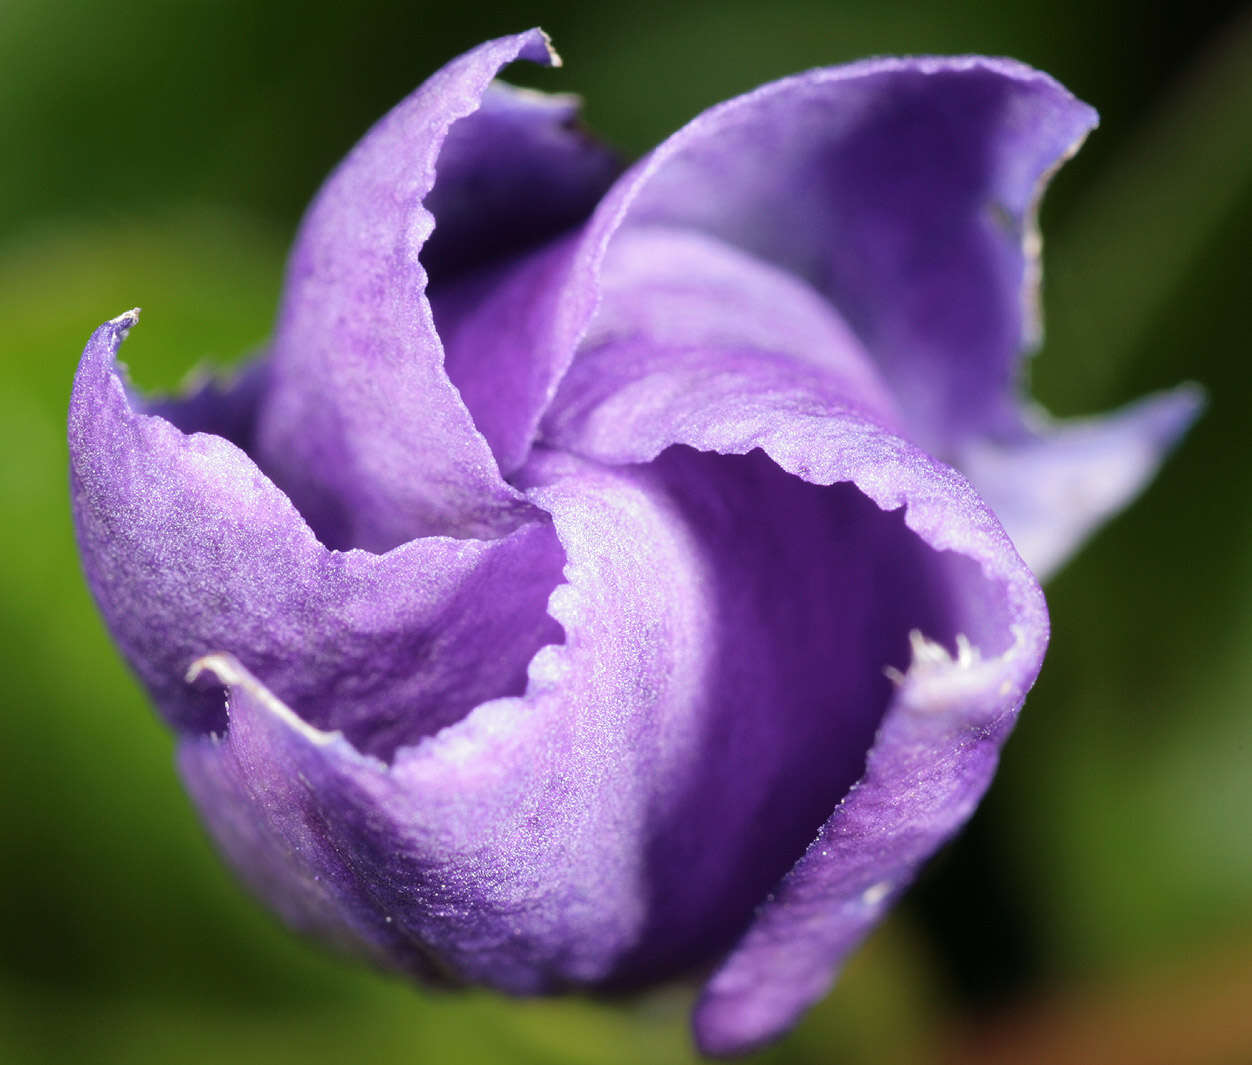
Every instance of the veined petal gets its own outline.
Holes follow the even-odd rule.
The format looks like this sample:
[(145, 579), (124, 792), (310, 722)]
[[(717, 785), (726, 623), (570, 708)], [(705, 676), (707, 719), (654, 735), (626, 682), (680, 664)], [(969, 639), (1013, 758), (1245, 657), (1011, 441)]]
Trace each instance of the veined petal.
[[(193, 659), (228, 648), (317, 727), (343, 730), (362, 750), (388, 758), (395, 747), (436, 730), (488, 698), (524, 689), (526, 663), (539, 647), (561, 635), (545, 611), (546, 597), (559, 580), (563, 557), (546, 515), (531, 506), (532, 521), (493, 541), (440, 538), (416, 540), (381, 556), (362, 551), (334, 552), (321, 545), (290, 502), (239, 448), (222, 437), (198, 432), (187, 436), (163, 418), (135, 412), (115, 366), (117, 347), (137, 318), (133, 312), (99, 327), (87, 345), (76, 379), (69, 417), (72, 504), (87, 580), (116, 641), (167, 717), (183, 731), (216, 731), (222, 727), (220, 698), (185, 686), (181, 678)], [(213, 413), (194, 403), (180, 415)]]
[[(566, 128), (570, 104), (489, 86), (498, 69), (517, 58), (554, 64), (556, 57), (539, 30), (484, 43), (441, 70), (373, 127), (328, 180), (304, 219), (289, 265), (282, 306), (271, 348), (271, 379), (258, 430), (258, 458), (329, 544), (382, 551), (420, 535), (495, 536), (526, 521), (526, 506), (501, 478), (495, 459), (444, 369), (444, 354), (425, 291), (435, 264), (454, 272), (545, 237), (577, 220), (597, 197), (607, 178), (602, 154), (582, 151), (584, 138)], [(506, 200), (505, 195), (532, 195), (532, 201)], [(429, 237), (433, 264), (422, 258)]]

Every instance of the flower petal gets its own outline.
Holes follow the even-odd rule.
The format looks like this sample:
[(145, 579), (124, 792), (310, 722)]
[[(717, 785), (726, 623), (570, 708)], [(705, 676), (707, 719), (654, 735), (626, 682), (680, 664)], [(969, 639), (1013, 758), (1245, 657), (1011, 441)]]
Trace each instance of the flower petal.
[(955, 658), (921, 637), (915, 643), (915, 659), (874, 739), (862, 777), (835, 810), (805, 854), (769, 896), (746, 935), (706, 985), (693, 1015), (697, 1043), (706, 1054), (738, 1054), (774, 1039), (829, 990), (838, 967), (914, 877), (921, 865), (965, 824), (989, 784), (1003, 743), (1038, 664), (1020, 661), (1039, 645), (1036, 632), (1004, 655), (984, 662), (964, 646)]
[[(382, 555), (331, 552), (319, 543), (290, 502), (232, 442), (206, 433), (185, 435), (163, 418), (135, 413), (114, 364), (117, 347), (137, 318), (133, 312), (100, 327), (87, 345), (76, 379), (69, 419), (72, 503), (88, 583), (117, 642), (166, 715), (180, 730), (211, 731), (222, 727), (220, 698), (186, 687), (181, 678), (194, 658), (229, 648), (316, 726), (342, 729), (364, 750), (388, 758), (395, 747), (438, 729), (484, 699), (524, 689), (526, 663), (540, 646), (561, 636), (545, 610), (547, 596), (559, 579), (563, 558), (547, 517), (531, 506), (533, 521), (494, 541), (425, 538)], [(185, 419), (209, 410), (194, 403), (179, 409)]]
[(792, 272), (826, 295), (862, 341), (898, 401), (914, 441), (944, 457), (971, 436), (1015, 425), (1019, 351), (1035, 336), (1032, 302), (1038, 252), (1032, 217), (1043, 180), (1094, 125), (1095, 113), (1046, 76), (1011, 61), (973, 57), (875, 60), (811, 72), (768, 85), (707, 111), (661, 145), (620, 180), (600, 206), (579, 254), (580, 285), (569, 292), (566, 312), (572, 322), (591, 314), (598, 263), (618, 230), (638, 224), (695, 228)]
[[(826, 375), (801, 373), (795, 360), (779, 362), (769, 351), (652, 343), (644, 331), (588, 350), (575, 361), (543, 426), (548, 443), (606, 463), (666, 462), (674, 443), (729, 456), (760, 448), (796, 480), (834, 492), (850, 482), (884, 511), (904, 506), (906, 526), (931, 548), (967, 565), (947, 573), (938, 632), (932, 618), (916, 622), (915, 664), (907, 673), (895, 667), (901, 686), (871, 744), (863, 777), (826, 808), (819, 840), (769, 895), (748, 932), (708, 990), (696, 1018), (697, 1037), (709, 1052), (734, 1053), (776, 1036), (825, 990), (845, 955), (883, 911), (881, 900), (911, 879), (918, 867), (963, 823), (988, 783), (998, 749), (1039, 669), (1049, 629), (1041, 591), (991, 511), (965, 479), (875, 422)], [(832, 561), (802, 520), (788, 523), (792, 536), (812, 536), (807, 555), (814, 576)], [(788, 776), (797, 788), (806, 785), (834, 765), (830, 760)], [(806, 624), (829, 613), (834, 596), (817, 610), (797, 612)], [(827, 680), (832, 699), (844, 680), (836, 671)], [(777, 509), (765, 496), (759, 512), (772, 515)]]
[(526, 696), (491, 701), (383, 765), (331, 735), (316, 732), (228, 662), (210, 667), (231, 686), (229, 722), (222, 737), (187, 736), (180, 758), (188, 783), (221, 846), (255, 886), (299, 926), (362, 945), (408, 971), (524, 993), (573, 986), (632, 987), (707, 964), (736, 940), (762, 898), (798, 856), (863, 768), (865, 751), (894, 688), (882, 667), (908, 665), (909, 628), (916, 625), (955, 646), (958, 630), (998, 639), (969, 626), (969, 613), (992, 619), (981, 598), (999, 595), (969, 560), (931, 548), (907, 528), (903, 512), (885, 513), (849, 484), (821, 489), (789, 476), (763, 456), (704, 456), (680, 447), (647, 467), (611, 469), (571, 457), (539, 451), (518, 478), (551, 513), (567, 556), (566, 582), (551, 595), (550, 610), (566, 631), (566, 642), (536, 655)]
[(447, 371), (487, 441), (503, 475), (510, 476), (523, 464), (534, 441), (536, 427), (569, 361), (570, 352), (552, 343), (549, 331), (569, 273), (573, 240), (567, 237), (493, 270), (476, 271), (431, 294), (435, 319), (447, 351)]
[[(435, 223), (427, 198), (448, 208), (450, 233), (436, 247), (445, 262), (459, 258), (459, 232), (478, 224), (458, 191), (433, 194), (443, 146), (453, 153), (441, 167), (440, 182), (483, 187), (490, 203), (508, 175), (483, 176), (493, 163), (516, 174), (548, 173), (530, 153), (549, 150), (527, 121), (552, 124), (552, 106), (521, 104), (516, 97), (492, 92), (485, 117), (455, 135), (454, 124), (478, 114), (496, 71), (518, 57), (544, 63), (557, 61), (542, 33), (532, 31), (483, 44), (442, 69), (386, 116), (362, 140), (328, 180), (306, 216), (289, 263), (283, 302), (271, 350), (271, 381), (258, 430), (258, 457), (328, 543), (382, 551), (420, 535), (495, 536), (524, 522), (526, 507), (501, 478), (491, 452), (443, 369), (443, 352), (425, 293), (429, 273), (420, 255)], [(510, 135), (482, 141), (475, 130), (506, 128)], [(552, 220), (550, 211), (531, 220), (541, 229)], [(503, 238), (506, 246), (528, 234), (515, 231)], [(559, 137), (557, 162), (569, 155)]]
[(478, 112), (454, 126), (439, 156), (439, 180), (426, 202), (438, 223), (421, 254), (431, 278), (430, 304), (446, 354), (445, 369), (506, 476), (522, 465), (536, 427), (564, 361), (551, 359), (538, 329), (565, 279), (569, 241), (543, 248), (543, 242), (585, 220), (621, 169), (617, 157), (579, 128), (577, 97), (549, 96), (496, 83), (487, 90)]
[(1163, 457), (1190, 426), (1202, 408), (1202, 394), (1193, 386), (1184, 386), (1170, 392), (1148, 397), (1106, 416), (1049, 423), (1046, 419), (1027, 437), (1009, 442), (973, 441), (965, 449), (960, 464), (1003, 522), (1018, 550), (1042, 581), (1055, 572), (1096, 528), (1127, 505), (1148, 484)]
[(438, 152), (435, 183), (423, 205), (435, 217), (435, 229), (421, 249), (421, 259), (434, 287), (479, 266), (496, 264), (532, 248), (584, 221), (621, 170), (618, 157), (579, 125), (580, 98), (569, 94), (548, 94), (494, 82), (486, 87), (476, 111), (452, 125)]

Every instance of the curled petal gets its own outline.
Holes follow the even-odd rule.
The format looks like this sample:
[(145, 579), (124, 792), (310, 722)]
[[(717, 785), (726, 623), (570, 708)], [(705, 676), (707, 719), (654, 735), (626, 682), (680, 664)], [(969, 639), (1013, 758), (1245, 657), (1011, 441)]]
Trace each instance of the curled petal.
[(963, 640), (955, 656), (917, 634), (911, 668), (894, 676), (900, 687), (873, 741), (862, 777), (840, 803), (804, 855), (771, 894), (745, 936), (706, 984), (693, 1016), (697, 1042), (707, 1054), (740, 1053), (777, 1037), (830, 988), (837, 967), (909, 884), (922, 864), (966, 822), (989, 784), (1005, 737), (1034, 670), (1015, 659), (1038, 643), (1034, 633), (1006, 653), (986, 662)]
[[(342, 729), (363, 749), (387, 758), (397, 745), (436, 730), (488, 697), (523, 690), (527, 661), (542, 644), (560, 637), (544, 610), (547, 596), (559, 579), (563, 558), (547, 517), (532, 507), (534, 520), (495, 540), (433, 538), (411, 542), (381, 557), (363, 551), (333, 552), (321, 545), (291, 503), (238, 447), (221, 437), (198, 432), (186, 435), (164, 418), (135, 411), (114, 363), (118, 345), (137, 318), (133, 312), (99, 327), (84, 352), (71, 401), (69, 431), (73, 512), (88, 583), (121, 649), (171, 721), (183, 731), (221, 731), (221, 698), (186, 686), (181, 678), (192, 661), (215, 650), (230, 649), (319, 727)], [(228, 418), (202, 395), (177, 409), (181, 418), (239, 422), (239, 408)]]
[[(526, 521), (526, 506), (501, 478), (495, 459), (444, 369), (444, 354), (426, 294), (429, 270), (421, 255), (442, 207), (449, 223), (432, 252), (452, 270), (467, 265), (465, 243), (485, 223), (498, 233), (503, 251), (568, 224), (598, 193), (604, 179), (594, 165), (568, 179), (580, 187), (573, 201), (519, 207), (510, 215), (496, 204), (512, 179), (533, 187), (573, 154), (561, 130), (565, 112), (541, 98), (488, 88), (499, 68), (518, 57), (551, 64), (557, 59), (539, 30), (483, 44), (442, 69), (373, 128), (327, 181), (304, 220), (289, 263), (283, 301), (271, 350), (271, 380), (258, 427), (258, 458), (331, 546), (356, 546), (382, 551), (420, 535), (495, 536)], [(466, 205), (474, 193), (483, 191), (488, 205), (480, 217)]]
[[(1034, 338), (1033, 287), (1037, 272), (1033, 214), (1044, 178), (1079, 145), (1096, 116), (1050, 78), (1012, 61), (969, 57), (876, 60), (814, 71), (770, 84), (709, 110), (667, 140), (621, 179), (599, 207), (579, 257), (578, 276), (593, 280), (615, 233), (634, 225), (696, 228), (805, 279), (828, 298), (859, 337), (898, 401), (913, 439), (938, 455), (949, 455), (967, 438), (1016, 424), (1017, 360), (1023, 345)], [(570, 322), (591, 314), (595, 298), (574, 289), (567, 300)]]
[(432, 305), (447, 352), (447, 371), (474, 417), (504, 475), (511, 476), (525, 461), (534, 442), (536, 428), (569, 361), (569, 355), (550, 342), (548, 331), (568, 273), (574, 241), (568, 237), (496, 269), (478, 271), (432, 293)]
[(485, 89), (476, 111), (452, 125), (438, 153), (435, 183), (423, 205), (435, 218), (435, 229), (421, 249), (421, 261), (434, 286), (479, 267), (501, 263), (584, 221), (621, 170), (616, 156), (579, 125), (580, 98), (567, 94), (548, 94), (494, 82)]
[[(789, 476), (763, 456), (720, 456), (675, 449), (648, 467), (612, 469), (554, 453), (537, 453), (519, 480), (551, 514), (566, 553), (566, 582), (553, 592), (549, 608), (567, 638), (534, 657), (525, 696), (488, 701), (438, 733), (397, 751), (390, 766), (317, 729), (220, 656), (206, 664), (230, 689), (230, 718), (221, 736), (185, 736), (179, 763), (216, 837), (243, 874), (295, 924), (342, 942), (358, 941), (388, 963), (427, 978), (484, 983), (513, 992), (550, 991), (570, 986), (629, 987), (704, 966), (739, 937), (760, 900), (799, 855), (864, 767), (864, 752), (895, 688), (882, 667), (907, 667), (910, 625), (918, 624), (950, 644), (976, 613), (989, 625), (1000, 590), (966, 559), (934, 550), (907, 528), (902, 512), (885, 513), (849, 484), (821, 489)], [(828, 562), (815, 570), (810, 557), (820, 545)]]
[[(865, 735), (868, 758), (855, 787), (838, 789), (809, 838), (817, 840), (763, 903), (746, 935), (710, 984), (694, 1021), (701, 1045), (717, 1054), (743, 1050), (778, 1035), (828, 987), (841, 961), (883, 910), (882, 905), (963, 822), (990, 780), (997, 752), (1039, 668), (1049, 629), (1042, 594), (995, 517), (966, 480), (871, 420), (823, 374), (805, 375), (765, 351), (651, 343), (645, 334), (607, 342), (576, 360), (545, 422), (545, 437), (553, 444), (605, 463), (666, 462), (675, 443), (728, 457), (760, 449), (797, 481), (833, 492), (852, 484), (884, 511), (903, 507), (906, 526), (951, 565), (940, 582), (939, 611), (927, 618), (913, 602), (915, 663), (907, 670), (892, 666), (899, 687), (891, 700), (864, 701), (877, 735)], [(814, 536), (808, 555), (815, 574), (830, 563), (809, 516), (788, 521), (791, 534)], [(797, 782), (839, 778), (829, 758), (817, 767), (792, 769), (788, 779)], [(833, 701), (848, 678), (837, 669), (823, 679)], [(778, 512), (766, 494), (760, 512)]]

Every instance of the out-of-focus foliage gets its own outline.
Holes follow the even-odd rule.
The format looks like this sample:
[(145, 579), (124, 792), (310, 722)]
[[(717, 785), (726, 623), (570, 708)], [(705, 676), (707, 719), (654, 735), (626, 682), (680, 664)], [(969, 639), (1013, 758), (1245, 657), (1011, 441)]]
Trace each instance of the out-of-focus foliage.
[(326, 1062), (359, 1061), (678, 1062), (689, 1060), (682, 989), (623, 1004), (506, 1002), (489, 996), (429, 996), (330, 957), (280, 930), (219, 866), (176, 784), (169, 739), (107, 640), (78, 573), (67, 506), (64, 414), (76, 356), (94, 325), (138, 303), (146, 311), (125, 352), (139, 386), (168, 388), (203, 361), (229, 362), (265, 340), (291, 228), (323, 173), (372, 120), (443, 61), (479, 39), (538, 21), (552, 33), (569, 66), (559, 73), (520, 72), (529, 84), (584, 93), (591, 125), (628, 151), (641, 151), (706, 105), (783, 73), (872, 53), (978, 51), (1014, 55), (1050, 71), (1101, 110), (1105, 123), (1059, 180), (1045, 211), (1047, 345), (1034, 370), (1036, 392), (1062, 414), (1088, 412), (1188, 377), (1209, 389), (1211, 409), (1144, 499), (1102, 534), (1050, 587), (1054, 646), (990, 799), (971, 827), (851, 965), (836, 993), (763, 1061), (921, 1062), (942, 1060), (997, 1013), (1031, 1010), (1053, 993), (1109, 1046), (1051, 1059), (1115, 1061), (1124, 1004), (1157, 968), (1212, 994), (1151, 998), (1161, 1062), (1252, 1061), (1252, 1044), (1199, 1043), (1195, 1002), (1219, 1003), (1252, 952), (1252, 436), (1248, 415), (1247, 252), (1252, 236), (1252, 23), (1206, 6), (1036, 0), (994, 8), (967, 0), (696, 2), (653, 9), (538, 2), (503, 25), (489, 10), (360, 0), (356, 5), (139, 0), (94, 5), (11, 0), (0, 6), (0, 341), (0, 598), (4, 757), (0, 780), (0, 1060), (7, 1062)]

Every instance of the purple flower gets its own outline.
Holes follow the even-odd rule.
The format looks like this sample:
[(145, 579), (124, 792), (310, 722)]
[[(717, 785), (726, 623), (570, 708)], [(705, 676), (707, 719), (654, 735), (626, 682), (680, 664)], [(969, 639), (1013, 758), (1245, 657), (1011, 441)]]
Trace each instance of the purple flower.
[(510, 60), (557, 61), (541, 33), (492, 40), (450, 64), (379, 122), (330, 178), (302, 223), (269, 353), (235, 381), (155, 404), (131, 396), (114, 360), (136, 312), (106, 322), (87, 343), (69, 411), (73, 506), (87, 578), (114, 637), (178, 736), (179, 768), (216, 841), (241, 874), (288, 922), (428, 982), (485, 984), (515, 994), (630, 987), (711, 969), (693, 1020), (704, 1050), (732, 1053), (777, 1036), (826, 990), (844, 958), (978, 802), (1042, 658), (1049, 628), (1041, 589), (1000, 524), (1041, 572), (1140, 487), (1195, 411), (1190, 392), (1154, 398), (1108, 420), (1052, 428), (1021, 409), (1021, 350), (1035, 341), (1036, 205), (1045, 178), (1094, 125), (1094, 113), (1045, 76), (1010, 61), (979, 58), (876, 60), (779, 81), (705, 113), (626, 172), (577, 126), (574, 102), (492, 83)]

